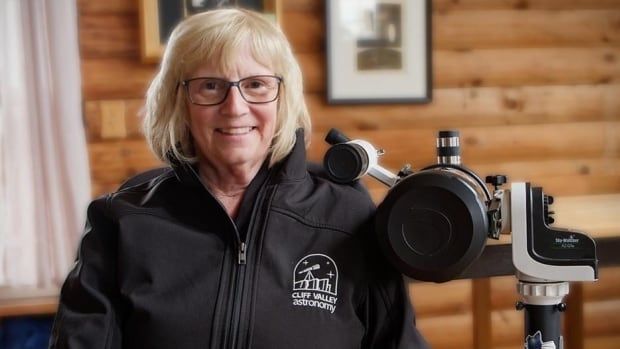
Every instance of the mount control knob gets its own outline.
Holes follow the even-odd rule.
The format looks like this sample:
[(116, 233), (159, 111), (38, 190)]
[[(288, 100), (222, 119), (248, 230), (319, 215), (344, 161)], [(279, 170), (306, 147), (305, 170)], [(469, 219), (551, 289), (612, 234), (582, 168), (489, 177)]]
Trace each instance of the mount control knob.
[(554, 200), (553, 196), (544, 194), (546, 195), (543, 195), (543, 206), (545, 222), (548, 225), (552, 224), (556, 221), (553, 217), (554, 211), (550, 211), (549, 209), (549, 205), (553, 204)]
[(493, 175), (491, 176), (486, 176), (485, 178), (485, 182), (494, 186), (497, 191), (498, 187), (506, 183), (507, 183), (508, 179), (507, 176), (503, 175)]

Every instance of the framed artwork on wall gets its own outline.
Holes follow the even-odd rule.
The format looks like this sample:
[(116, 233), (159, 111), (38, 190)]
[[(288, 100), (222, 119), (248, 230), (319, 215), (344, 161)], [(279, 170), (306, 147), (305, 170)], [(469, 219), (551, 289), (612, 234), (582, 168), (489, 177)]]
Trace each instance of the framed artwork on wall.
[(140, 23), (141, 57), (143, 62), (157, 62), (161, 59), (167, 39), (174, 28), (183, 18), (193, 14), (221, 7), (240, 7), (252, 9), (263, 13), (275, 22), (280, 18), (281, 9), (280, 0), (140, 0), (139, 7)]
[(431, 0), (326, 0), (327, 72), (327, 101), (331, 104), (394, 103), (426, 103), (431, 101), (432, 93)]

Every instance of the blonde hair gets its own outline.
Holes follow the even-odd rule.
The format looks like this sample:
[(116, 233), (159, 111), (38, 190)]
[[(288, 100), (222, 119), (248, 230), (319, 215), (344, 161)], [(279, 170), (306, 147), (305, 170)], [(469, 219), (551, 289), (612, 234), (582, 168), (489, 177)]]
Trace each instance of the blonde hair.
[(170, 37), (158, 72), (147, 89), (143, 127), (146, 138), (151, 149), (160, 160), (169, 163), (176, 161), (190, 163), (198, 161), (188, 125), (189, 118), (185, 94), (179, 83), (206, 61), (214, 63), (215, 67), (224, 72), (232, 70), (238, 53), (245, 45), (249, 45), (253, 58), (259, 63), (268, 67), (283, 79), (277, 104), (276, 130), (270, 151), (270, 166), (281, 160), (291, 152), (296, 140), (295, 132), (299, 128), (303, 128), (307, 147), (310, 139), (311, 125), (309, 114), (304, 100), (302, 74), (288, 41), (280, 29), (260, 14), (244, 9), (227, 8), (209, 11), (194, 15), (185, 19), (175, 28)]

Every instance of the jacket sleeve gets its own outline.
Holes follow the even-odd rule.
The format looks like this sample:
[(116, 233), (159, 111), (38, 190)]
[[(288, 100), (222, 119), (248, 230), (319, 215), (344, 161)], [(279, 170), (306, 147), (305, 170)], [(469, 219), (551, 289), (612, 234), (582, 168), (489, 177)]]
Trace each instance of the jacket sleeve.
[(363, 311), (365, 317), (366, 331), (363, 348), (418, 349), (427, 349), (429, 346), (416, 327), (414, 313), (402, 275), (386, 261), (379, 249), (377, 243), (373, 243), (375, 234), (369, 233), (370, 241), (367, 261), (371, 262), (367, 266), (369, 273), (368, 293)]
[(116, 226), (106, 215), (106, 208), (109, 198), (103, 198), (92, 201), (87, 212), (87, 220), (84, 234), (81, 241), (75, 265), (68, 275), (61, 290), (58, 311), (55, 318), (50, 341), (50, 348), (95, 348), (108, 349), (121, 347), (121, 329), (120, 299), (116, 282)]

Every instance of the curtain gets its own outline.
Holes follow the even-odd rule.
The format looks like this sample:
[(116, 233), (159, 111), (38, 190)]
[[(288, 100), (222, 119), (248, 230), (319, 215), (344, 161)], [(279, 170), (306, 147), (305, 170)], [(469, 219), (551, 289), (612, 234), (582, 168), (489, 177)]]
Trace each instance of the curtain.
[(90, 181), (86, 143), (81, 110), (81, 89), (76, 0), (0, 0), (0, 157), (0, 209), (4, 211), (0, 216), (0, 286), (11, 287), (31, 286), (41, 288), (56, 287), (62, 283), (74, 259), (85, 216), (86, 206), (90, 197)]

